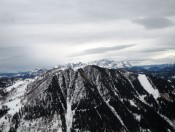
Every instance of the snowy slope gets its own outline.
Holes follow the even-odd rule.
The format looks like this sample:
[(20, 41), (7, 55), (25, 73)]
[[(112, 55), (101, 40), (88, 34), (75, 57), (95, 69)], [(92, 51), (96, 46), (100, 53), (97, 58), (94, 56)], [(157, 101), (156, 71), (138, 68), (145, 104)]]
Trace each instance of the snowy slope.
[[(13, 85), (6, 88), (5, 89), (4, 91), (7, 93), (7, 96), (2, 99), (1, 100), (0, 102), (1, 106), (5, 107), (5, 106), (9, 109), (7, 113), (0, 118), (0, 124), (10, 124), (11, 120), (11, 117), (13, 117), (15, 113), (19, 112), (19, 109), (22, 107), (21, 100), (23, 100), (25, 92), (26, 92), (27, 86), (30, 83), (34, 81), (34, 79), (25, 79), (27, 80), (16, 81)], [(7, 131), (10, 128), (6, 128)]]
[(152, 94), (155, 99), (156, 99), (160, 96), (158, 90), (153, 88), (146, 76), (142, 74), (139, 74), (138, 79), (145, 90), (150, 94)]

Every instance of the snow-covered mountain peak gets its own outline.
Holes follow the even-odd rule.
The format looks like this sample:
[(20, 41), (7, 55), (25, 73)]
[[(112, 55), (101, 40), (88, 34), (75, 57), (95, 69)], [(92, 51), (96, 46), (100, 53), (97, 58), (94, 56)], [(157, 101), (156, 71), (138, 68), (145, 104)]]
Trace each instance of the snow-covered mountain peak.
[(29, 72), (30, 75), (36, 77), (34, 76), (38, 76), (45, 73), (47, 70), (48, 69), (42, 68), (39, 68), (35, 69), (33, 71)]
[(131, 64), (134, 64), (130, 61), (117, 61), (106, 59), (101, 59), (103, 60), (99, 60), (86, 63), (79, 62), (77, 63), (70, 63), (63, 65), (58, 65), (53, 68), (57, 68), (61, 70), (62, 70), (70, 68), (76, 70), (80, 68), (82, 68), (88, 65), (94, 65), (104, 68), (114, 69), (123, 68), (134, 66)]
[(94, 65), (96, 65), (100, 67), (112, 69), (124, 68), (132, 66), (130, 63), (131, 62), (125, 61), (116, 61), (105, 59), (101, 59), (103, 60), (94, 61), (87, 64)]

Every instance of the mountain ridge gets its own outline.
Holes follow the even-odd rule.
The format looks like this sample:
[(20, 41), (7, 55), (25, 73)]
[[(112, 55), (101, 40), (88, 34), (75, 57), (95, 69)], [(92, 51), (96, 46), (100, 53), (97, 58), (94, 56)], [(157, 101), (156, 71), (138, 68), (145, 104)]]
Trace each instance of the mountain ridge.
[(175, 98), (174, 91), (174, 84), (163, 79), (154, 77), (150, 74), (143, 74), (153, 89), (158, 90), (159, 94), (158, 98), (156, 98), (143, 86), (141, 81), (138, 78), (140, 73), (131, 71), (125, 68), (121, 69), (111, 69), (103, 68), (93, 65), (75, 70), (70, 68), (64, 70), (52, 69), (40, 76), (35, 80), (27, 85), (26, 91), (21, 99), (21, 107), (17, 113), (18, 117), (16, 117), (20, 122), (16, 125), (18, 130), (24, 130), (20, 127), (21, 125), (30, 126), (28, 125), (41, 127), (50, 125), (50, 128), (59, 128), (59, 130), (64, 132), (71, 131), (78, 131), (76, 130), (85, 131), (134, 131), (174, 131), (175, 129), (173, 122), (175, 118), (174, 112), (174, 102)]

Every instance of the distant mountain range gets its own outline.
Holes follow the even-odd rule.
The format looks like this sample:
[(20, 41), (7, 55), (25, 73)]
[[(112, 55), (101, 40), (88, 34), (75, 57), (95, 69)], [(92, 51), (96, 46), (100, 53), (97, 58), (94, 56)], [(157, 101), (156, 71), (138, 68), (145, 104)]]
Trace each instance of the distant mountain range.
[(111, 60), (104, 59), (100, 60), (87, 63), (81, 63), (83, 62), (75, 63), (70, 63), (63, 65), (58, 65), (53, 68), (59, 68), (63, 70), (64, 69), (70, 68), (75, 69), (82, 68), (88, 65), (95, 65), (100, 67), (113, 69), (124, 68), (133, 66), (137, 64), (139, 62), (135, 61), (117, 61)]
[(36, 70), (26, 72), (22, 72), (10, 73), (0, 73), (0, 78), (13, 78), (11, 77), (16, 78), (25, 78), (23, 79), (28, 78), (32, 78), (40, 75), (46, 72), (48, 70), (46, 69), (34, 69)]
[[(171, 64), (153, 65), (139, 65), (138, 67), (139, 61), (117, 61), (105, 59), (103, 59), (101, 60), (95, 61), (87, 63), (81, 63), (83, 62), (75, 63), (69, 63), (67, 64), (54, 66), (53, 69), (58, 69), (62, 70), (70, 68), (75, 70), (81, 68), (82, 68), (89, 65), (95, 65), (104, 68), (112, 69), (125, 68), (131, 68), (132, 70), (139, 71), (158, 71), (163, 70), (161, 71), (170, 70), (169, 68), (171, 68), (171, 70), (174, 70), (175, 68), (175, 64)], [(8, 77), (9, 78), (13, 77), (22, 78), (32, 78), (40, 75), (49, 70), (45, 68), (39, 68), (32, 71), (23, 72), (9, 73), (0, 73), (0, 78)]]
[[(100, 67), (114, 69), (120, 68), (124, 68), (134, 66), (132, 65), (137, 62), (132, 61), (116, 61), (104, 59), (101, 60), (95, 61), (87, 63), (81, 63), (83, 62), (75, 63), (70, 63), (63, 65), (59, 65), (52, 67), (55, 69), (60, 69), (62, 70), (70, 68), (75, 69), (82, 68), (88, 65), (96, 65)], [(10, 77), (23, 78), (32, 78), (36, 76), (38, 76), (46, 72), (48, 70), (44, 68), (43, 69), (39, 68), (41, 69), (36, 69), (32, 71), (24, 72), (8, 73), (0, 73), (0, 78), (6, 78), (4, 77), (12, 78)]]

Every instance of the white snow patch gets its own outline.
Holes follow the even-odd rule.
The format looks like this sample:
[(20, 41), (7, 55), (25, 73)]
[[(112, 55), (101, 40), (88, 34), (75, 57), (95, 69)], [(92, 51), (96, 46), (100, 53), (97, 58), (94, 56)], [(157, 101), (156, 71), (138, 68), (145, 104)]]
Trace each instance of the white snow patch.
[(12, 90), (14, 88), (18, 87), (24, 83), (24, 81), (17, 81), (16, 83), (11, 86), (7, 87), (6, 90), (8, 92)]
[(3, 104), (9, 107), (7, 108), (10, 108), (10, 111), (9, 109), (8, 114), (13, 115), (17, 112), (18, 112), (21, 107), (21, 105), (20, 100), (22, 99), (18, 99), (14, 100), (10, 102)]
[(145, 99), (146, 95), (142, 95), (138, 97), (140, 98), (139, 99), (143, 102), (145, 102)]
[(135, 107), (137, 107), (137, 105), (135, 104), (133, 100), (129, 100), (130, 104)]
[(151, 93), (156, 100), (159, 96), (160, 97), (158, 90), (153, 88), (146, 76), (143, 74), (139, 74), (138, 79), (140, 82), (140, 83), (146, 91), (147, 91), (150, 95)]
[(140, 122), (141, 118), (141, 115), (135, 114), (133, 114), (136, 120)]

